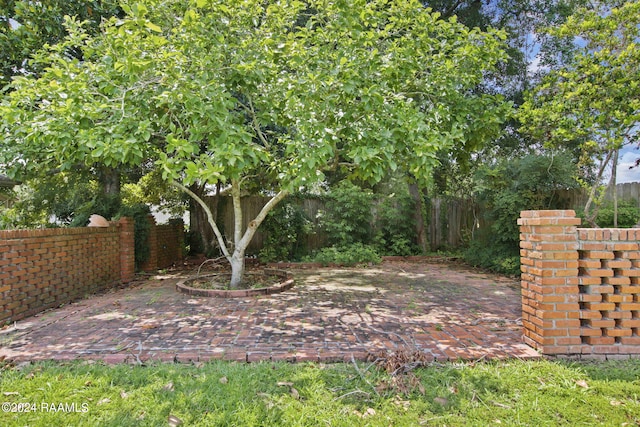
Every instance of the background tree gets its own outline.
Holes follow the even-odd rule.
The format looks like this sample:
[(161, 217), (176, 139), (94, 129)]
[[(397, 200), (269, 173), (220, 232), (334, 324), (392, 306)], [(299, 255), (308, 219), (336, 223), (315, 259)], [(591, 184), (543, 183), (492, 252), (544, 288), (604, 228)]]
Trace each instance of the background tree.
[[(390, 170), (405, 170), (421, 182), (427, 180), (439, 150), (464, 143), (465, 130), (479, 122), (499, 123), (511, 108), (500, 97), (473, 93), (484, 74), (504, 58), (501, 32), (469, 29), (454, 20), (442, 20), (414, 1), (288, 1), (266, 5), (256, 0), (217, 2), (198, 0), (186, 6), (151, 1), (124, 8), (128, 18), (108, 22), (101, 37), (90, 37), (74, 20), (69, 21), (71, 37), (50, 52), (50, 63), (40, 78), (19, 78), (1, 108), (4, 162), (11, 164), (12, 173), (39, 167), (40, 160), (65, 169), (79, 162), (106, 166), (137, 165), (154, 160), (162, 175), (206, 207), (204, 201), (188, 188), (195, 183), (228, 185), (234, 206), (235, 226), (227, 242), (209, 211), (209, 220), (221, 250), (232, 266), (232, 288), (242, 283), (245, 249), (266, 215), (290, 192), (324, 181), (326, 171), (341, 170), (348, 178), (376, 183)], [(240, 199), (244, 190), (260, 191), (272, 198), (244, 231)], [(71, 48), (80, 49), (83, 60), (65, 57), (64, 52)]]
[(590, 210), (607, 167), (612, 164), (612, 176), (611, 183), (614, 187), (617, 153), (624, 146), (637, 141), (640, 118), (640, 51), (637, 44), (640, 39), (640, 1), (629, 1), (616, 8), (610, 8), (606, 3), (593, 10), (581, 9), (558, 28), (549, 30), (553, 35), (575, 41), (582, 46), (565, 66), (550, 72), (543, 79), (541, 83), (529, 92), (519, 114), (524, 130), (550, 147), (560, 147), (577, 143), (582, 156), (581, 162), (591, 168), (594, 161), (599, 162), (595, 179), (591, 187), (585, 210), (586, 220), (593, 225), (598, 209)]
[[(98, 34), (101, 22), (109, 17), (121, 15), (122, 11), (117, 0), (51, 0), (40, 2), (21, 0), (0, 1), (0, 89), (10, 90), (8, 84), (14, 76), (38, 75), (47, 63), (33, 59), (41, 49), (48, 45), (54, 45), (63, 40), (69, 34), (64, 24), (65, 16), (74, 16), (77, 20), (85, 22), (86, 31), (91, 34)], [(90, 167), (78, 164), (73, 168), (61, 174), (59, 169), (53, 169), (42, 175), (23, 176), (23, 183), (19, 202), (8, 215), (5, 226), (36, 225), (48, 224), (50, 217), (55, 217), (64, 223), (72, 221), (67, 216), (69, 212), (74, 212), (92, 200), (104, 209), (99, 209), (103, 215), (118, 209), (121, 173), (111, 169)], [(82, 59), (80, 50), (70, 49), (65, 51), (66, 56)], [(80, 182), (81, 191), (74, 185), (69, 182)], [(89, 181), (95, 181), (101, 185), (88, 186)], [(126, 176), (130, 171), (122, 171)], [(110, 205), (113, 209), (105, 209)]]
[[(8, 84), (13, 76), (28, 73), (36, 73), (41, 70), (36, 64), (30, 63), (30, 58), (46, 44), (53, 45), (64, 39), (67, 35), (64, 20), (65, 15), (77, 17), (78, 20), (87, 22), (88, 31), (97, 35), (102, 20), (122, 13), (117, 0), (57, 0), (37, 1), (15, 0), (1, 0), (0, 5), (0, 88)], [(76, 55), (80, 52), (69, 52)]]

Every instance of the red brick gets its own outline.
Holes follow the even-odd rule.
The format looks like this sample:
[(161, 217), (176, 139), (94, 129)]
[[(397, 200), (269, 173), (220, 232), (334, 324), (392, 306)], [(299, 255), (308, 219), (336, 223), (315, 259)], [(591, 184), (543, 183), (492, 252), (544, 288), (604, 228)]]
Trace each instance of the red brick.
[(591, 327), (596, 328), (614, 328), (616, 323), (615, 319), (593, 319), (589, 322)]
[(618, 337), (623, 337), (632, 336), (632, 332), (631, 329), (621, 328), (611, 328), (606, 330), (605, 336)]
[(603, 317), (611, 319), (631, 319), (633, 314), (629, 311), (603, 311)]
[(580, 276), (579, 279), (579, 283), (582, 285), (591, 285), (591, 286), (595, 285), (599, 285), (602, 283), (602, 279), (599, 277)]
[(581, 310), (579, 316), (580, 319), (601, 319), (602, 315), (600, 311)]
[(616, 243), (615, 246), (615, 250), (618, 251), (638, 251), (639, 247), (638, 243), (633, 243), (629, 242), (627, 243)]
[(601, 302), (603, 298), (603, 294), (581, 294), (583, 293), (579, 294), (579, 301), (582, 302)]
[(612, 270), (606, 269), (585, 269), (583, 274), (586, 276), (591, 277), (612, 277), (614, 276), (614, 272)]
[(578, 319), (568, 319), (566, 320), (558, 320), (554, 321), (554, 326), (557, 328), (579, 328), (580, 326), (580, 320)]
[(626, 354), (636, 354), (640, 353), (640, 336), (630, 336), (626, 337), (621, 337), (621, 344), (624, 346), (634, 346), (630, 348), (626, 348), (622, 349)]
[(560, 337), (562, 338), (557, 338), (556, 343), (559, 346), (569, 346), (580, 345), (582, 341), (580, 337)]
[(620, 323), (621, 327), (628, 328), (640, 328), (640, 319), (634, 318), (630, 318), (632, 319), (624, 319), (620, 320)]
[[(613, 337), (606, 337), (587, 336), (585, 339), (586, 343), (593, 346), (606, 346), (615, 344), (615, 338)], [(601, 353), (606, 353), (606, 350), (605, 352), (601, 351), (597, 351), (594, 348), (594, 352)], [(599, 349), (602, 350), (602, 347)]]
[(614, 291), (614, 287), (610, 285), (604, 285), (600, 286), (590, 286), (589, 289), (591, 293), (596, 294), (606, 294), (613, 293)]
[(580, 329), (580, 335), (584, 337), (598, 337), (602, 336), (602, 331), (600, 328), (596, 328), (584, 327)]
[(636, 277), (640, 277), (640, 269), (636, 268), (631, 268), (627, 269), (622, 269), (619, 274), (623, 276), (626, 276), (630, 278)]
[(599, 269), (602, 267), (602, 263), (600, 260), (592, 259), (580, 259), (579, 262), (579, 267), (584, 268), (588, 268)]
[(555, 304), (555, 310), (560, 311), (575, 311), (579, 310), (579, 305), (576, 301), (576, 303), (559, 303)]
[(627, 269), (631, 269), (632, 265), (631, 261), (627, 260), (620, 260), (617, 259), (613, 260), (604, 260), (603, 263), (603, 268)]
[(631, 282), (629, 277), (624, 277), (617, 276), (613, 277), (603, 277), (603, 284), (618, 285), (629, 285)]

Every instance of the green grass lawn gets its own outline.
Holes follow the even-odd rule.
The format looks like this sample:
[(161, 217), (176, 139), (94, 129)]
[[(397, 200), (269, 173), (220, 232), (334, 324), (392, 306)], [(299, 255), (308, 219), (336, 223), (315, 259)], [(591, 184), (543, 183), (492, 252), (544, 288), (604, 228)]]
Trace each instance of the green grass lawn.
[(46, 363), (18, 367), (4, 366), (0, 373), (0, 390), (4, 404), (0, 420), (1, 426), (169, 426), (173, 425), (194, 426), (420, 426), (493, 426), (497, 425), (566, 426), (640, 426), (640, 359), (616, 362), (586, 363), (568, 363), (544, 361), (516, 361), (467, 364), (437, 364), (416, 369), (407, 374), (392, 375), (372, 364), (303, 364), (269, 363), (243, 364), (222, 361), (196, 365), (166, 364), (144, 366), (88, 364), (83, 362), (64, 364)]

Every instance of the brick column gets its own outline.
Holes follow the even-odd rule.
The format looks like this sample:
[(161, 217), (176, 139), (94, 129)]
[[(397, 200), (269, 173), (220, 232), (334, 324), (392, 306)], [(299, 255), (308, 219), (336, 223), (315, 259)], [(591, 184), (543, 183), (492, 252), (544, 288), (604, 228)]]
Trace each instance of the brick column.
[(131, 218), (123, 217), (118, 221), (119, 233), (120, 261), (120, 275), (122, 283), (127, 283), (133, 280), (135, 276), (135, 255), (134, 220)]
[(578, 268), (579, 249), (577, 227), (581, 222), (573, 210), (551, 210), (547, 211), (523, 211), (518, 222), (520, 229), (522, 305), (523, 317), (524, 342), (547, 355), (562, 354), (579, 354), (581, 350)]

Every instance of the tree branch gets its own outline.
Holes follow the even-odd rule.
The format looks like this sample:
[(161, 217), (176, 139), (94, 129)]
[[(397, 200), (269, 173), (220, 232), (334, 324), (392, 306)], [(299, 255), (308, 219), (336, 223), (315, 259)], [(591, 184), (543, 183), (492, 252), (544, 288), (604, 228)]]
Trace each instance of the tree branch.
[(282, 190), (268, 201), (255, 218), (250, 222), (248, 227), (239, 243), (238, 247), (245, 249), (253, 237), (257, 229), (264, 220), (269, 212), (281, 201), (290, 193), (286, 190)]
[(448, 18), (453, 15), (458, 7), (462, 4), (464, 0), (457, 0), (449, 9), (442, 13), (442, 17), (444, 18)]
[(211, 226), (215, 234), (222, 252), (227, 259), (230, 260), (231, 256), (227, 248), (222, 235), (218, 227), (213, 218), (214, 218), (212, 213), (208, 205), (196, 194), (188, 188), (180, 183), (172, 179), (171, 185), (178, 188), (187, 194), (195, 200), (202, 207), (206, 214), (209, 225)]

